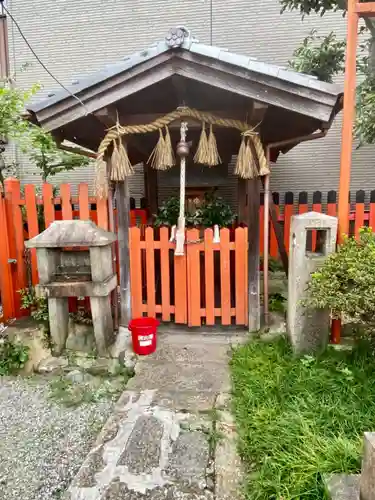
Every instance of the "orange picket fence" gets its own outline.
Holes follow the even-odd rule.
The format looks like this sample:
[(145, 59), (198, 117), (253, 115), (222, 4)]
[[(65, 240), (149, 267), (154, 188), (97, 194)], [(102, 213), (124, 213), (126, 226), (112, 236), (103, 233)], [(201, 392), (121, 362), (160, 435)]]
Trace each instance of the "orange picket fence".
[(153, 316), (160, 314), (163, 321), (172, 321), (198, 328), (203, 324), (211, 326), (216, 324), (227, 325), (246, 325), (248, 321), (247, 306), (248, 275), (247, 268), (248, 228), (238, 228), (234, 230), (220, 229), (220, 242), (214, 244), (212, 228), (201, 232), (197, 229), (191, 229), (186, 232), (186, 251), (184, 256), (174, 256), (175, 244), (169, 241), (170, 236), (169, 229), (165, 227), (158, 229), (149, 227), (144, 230), (133, 226), (130, 230), (130, 254), (132, 313), (135, 318), (144, 315)]
[[(283, 239), (287, 252), (289, 252), (290, 223), (292, 215), (305, 213), (311, 210), (333, 216), (337, 216), (337, 201), (338, 195), (336, 191), (332, 190), (325, 194), (319, 191), (313, 192), (311, 198), (307, 192), (303, 191), (295, 195), (293, 192), (286, 192), (282, 203), (279, 193), (273, 192), (272, 194), (274, 209), (277, 219), (281, 226), (283, 233)], [(362, 190), (355, 192), (352, 200), (348, 200), (350, 212), (349, 219), (349, 235), (357, 238), (359, 233), (359, 229), (364, 226), (371, 226), (375, 232), (375, 190), (368, 193)], [(279, 254), (276, 236), (272, 223), (271, 222), (270, 227), (269, 252), (270, 256), (277, 259)], [(260, 253), (263, 254), (264, 241), (263, 238), (263, 225), (264, 217), (263, 194), (260, 201)], [(316, 232), (311, 231), (311, 240), (307, 242), (308, 250), (315, 250), (316, 236)]]
[[(38, 275), (35, 249), (30, 252), (31, 263), (28, 263), (28, 255), (25, 251), (24, 243), (27, 238), (31, 238), (37, 235), (46, 228), (55, 220), (69, 220), (73, 219), (92, 220), (104, 229), (108, 229), (108, 212), (106, 200), (89, 197), (88, 184), (79, 184), (77, 196), (71, 196), (71, 187), (67, 184), (61, 184), (60, 189), (60, 197), (54, 198), (52, 185), (48, 184), (43, 185), (41, 197), (37, 197), (34, 185), (26, 185), (22, 194), (19, 180), (10, 179), (5, 182), (5, 197), (0, 197), (0, 233), (1, 237), (0, 252), (0, 288), (4, 319), (23, 316), (26, 312), (21, 309), (20, 297), (18, 290), (27, 287), (30, 281), (34, 285), (38, 283)], [(90, 209), (94, 202), (96, 210)]]
[[(221, 229), (220, 243), (213, 243), (212, 229), (200, 233), (195, 229), (187, 230), (186, 256), (174, 258), (174, 244), (170, 243), (168, 229), (144, 228), (147, 221), (147, 212), (145, 208), (137, 209), (131, 199), (130, 226), (140, 225), (142, 228), (130, 227), (131, 276), (133, 317), (141, 315), (160, 315), (162, 320), (188, 324), (192, 326), (223, 324), (245, 325), (247, 321), (247, 259), (248, 235), (246, 227), (233, 230)], [(37, 196), (34, 185), (25, 185), (22, 190), (18, 179), (7, 179), (5, 183), (5, 195), (0, 197), (0, 303), (3, 310), (0, 322), (27, 314), (21, 308), (19, 290), (38, 282), (35, 250), (25, 252), (24, 241), (33, 237), (50, 225), (52, 221), (73, 219), (92, 220), (103, 228), (108, 229), (108, 215), (107, 201), (89, 196), (88, 184), (79, 184), (77, 195), (72, 196), (69, 184), (62, 184), (59, 189), (60, 197), (54, 197), (52, 184), (43, 184), (41, 196)], [(286, 193), (282, 204), (278, 193), (273, 193), (274, 210), (282, 229), (285, 246), (288, 251), (290, 222), (293, 214), (306, 212), (310, 209), (336, 216), (336, 191), (331, 191), (323, 196), (321, 192), (314, 192), (309, 204), (307, 191), (295, 195), (291, 192)], [(358, 191), (350, 206), (350, 234), (358, 237), (360, 226), (369, 225), (375, 228), (375, 190), (368, 195), (363, 191)], [(271, 257), (278, 258), (277, 236), (270, 222), (269, 251)], [(260, 250), (263, 254), (263, 224), (264, 210), (262, 196), (260, 202)], [(312, 233), (310, 245), (314, 248), (316, 238)]]

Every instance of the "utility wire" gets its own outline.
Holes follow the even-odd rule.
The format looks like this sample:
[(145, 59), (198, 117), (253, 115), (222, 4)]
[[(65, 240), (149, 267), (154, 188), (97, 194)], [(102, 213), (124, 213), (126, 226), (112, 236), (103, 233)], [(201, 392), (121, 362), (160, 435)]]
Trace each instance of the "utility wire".
[(27, 39), (15, 18), (11, 14), (4, 4), (4, 0), (0, 0), (3, 9), (9, 17), (16, 27), (19, 33), (30, 50), (36, 59), (46, 72), (50, 75), (52, 79), (75, 99), (85, 110), (87, 116), (90, 112), (80, 98), (73, 93), (53, 75), (51, 72), (41, 60), (36, 53)]

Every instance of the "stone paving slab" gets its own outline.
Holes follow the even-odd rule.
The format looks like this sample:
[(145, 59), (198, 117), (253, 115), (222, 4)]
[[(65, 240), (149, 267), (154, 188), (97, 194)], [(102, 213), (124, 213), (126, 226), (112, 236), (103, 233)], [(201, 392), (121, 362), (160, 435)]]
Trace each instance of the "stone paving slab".
[(205, 341), (200, 344), (194, 343), (190, 337), (185, 336), (164, 336), (159, 337), (159, 344), (156, 352), (148, 357), (148, 362), (152, 361), (179, 364), (196, 364), (201, 365), (210, 362), (228, 363), (231, 348), (229, 344), (222, 340), (215, 342), (209, 343)]
[[(107, 423), (100, 434), (95, 446), (88, 455), (80, 471), (73, 482), (66, 497), (71, 500), (107, 500), (121, 498), (148, 499), (159, 499), (179, 498), (188, 500), (211, 498), (206, 479), (207, 470), (209, 466), (209, 446), (207, 435), (201, 430), (189, 431), (180, 424), (187, 421), (187, 415), (153, 405), (154, 390), (138, 393), (127, 391), (117, 406), (117, 411)], [(120, 495), (130, 491), (132, 496), (122, 498)], [(178, 489), (180, 496), (171, 497)]]
[(200, 412), (205, 412), (213, 408), (217, 397), (215, 392), (211, 391), (203, 391), (199, 392), (192, 390), (182, 392), (171, 390), (161, 390), (163, 391), (156, 390), (154, 398), (154, 402), (160, 406), (173, 409), (174, 411), (195, 413)]
[[(173, 335), (160, 337), (157, 353), (152, 356), (140, 357), (136, 366), (135, 377), (129, 381), (127, 388), (116, 405), (114, 413), (103, 428), (94, 447), (87, 457), (64, 499), (71, 500), (213, 500), (215, 496), (213, 476), (214, 472), (214, 451), (210, 444), (210, 434), (213, 429), (212, 411), (217, 401), (224, 409), (228, 399), (225, 395), (230, 389), (228, 363), (231, 343), (225, 338), (209, 340), (203, 336), (195, 337), (195, 341), (180, 336), (176, 339)], [(233, 476), (233, 467), (227, 467), (227, 456), (223, 456), (218, 463), (224, 473)], [(221, 498), (235, 500), (234, 483), (230, 485), (230, 496)], [(227, 454), (229, 449), (223, 444), (220, 453)], [(222, 489), (227, 487), (226, 478), (221, 480)]]
[(216, 393), (223, 392), (223, 385), (229, 386), (229, 380), (228, 369), (226, 363), (219, 363), (207, 362), (203, 366), (186, 363), (181, 363), (175, 364), (167, 362), (151, 363), (146, 360), (142, 360), (136, 366), (136, 376), (128, 382), (128, 389), (133, 390), (158, 389), (160, 391), (173, 392), (171, 391), (186, 392), (192, 391), (201, 392), (212, 392)]

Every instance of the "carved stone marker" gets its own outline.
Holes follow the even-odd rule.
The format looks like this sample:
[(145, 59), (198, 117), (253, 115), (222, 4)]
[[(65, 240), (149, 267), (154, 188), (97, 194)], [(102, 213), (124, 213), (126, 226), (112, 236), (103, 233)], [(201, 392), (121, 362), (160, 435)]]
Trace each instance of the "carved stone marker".
[(364, 438), (363, 457), (360, 481), (360, 500), (375, 500), (375, 432), (364, 432)]
[[(306, 288), (312, 273), (320, 267), (329, 254), (335, 251), (337, 230), (337, 218), (320, 213), (310, 212), (305, 214), (292, 217), (290, 233), (289, 271), (288, 282), (288, 305), (287, 326), (288, 334), (294, 350), (298, 353), (318, 351), (326, 346), (329, 336), (329, 312), (325, 310), (311, 309), (302, 304), (301, 301), (306, 298)], [(316, 238), (315, 252), (308, 251), (307, 243)]]
[[(48, 298), (50, 328), (54, 354), (59, 355), (64, 348), (68, 333), (68, 297), (90, 297), (91, 310), (97, 351), (100, 356), (105, 356), (108, 348), (113, 341), (113, 324), (109, 294), (117, 285), (117, 276), (113, 273), (111, 244), (116, 240), (116, 235), (99, 228), (92, 221), (67, 220), (69, 221), (55, 221), (43, 232), (25, 243), (27, 248), (36, 248), (39, 277), (39, 284), (37, 288), (37, 293)], [(77, 247), (89, 249), (77, 251)]]

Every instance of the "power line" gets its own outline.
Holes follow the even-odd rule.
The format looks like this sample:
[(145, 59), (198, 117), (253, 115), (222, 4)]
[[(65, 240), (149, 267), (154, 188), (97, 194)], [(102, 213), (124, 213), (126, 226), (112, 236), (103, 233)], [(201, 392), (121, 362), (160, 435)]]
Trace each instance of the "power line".
[(74, 99), (78, 101), (83, 108), (85, 109), (86, 115), (91, 113), (90, 112), (80, 98), (73, 93), (53, 75), (51, 72), (41, 60), (36, 53), (27, 39), (15, 18), (11, 14), (4, 4), (4, 0), (0, 0), (3, 9), (9, 17), (16, 27), (19, 33), (26, 44), (36, 59), (46, 72), (50, 75), (52, 79), (74, 98)]

